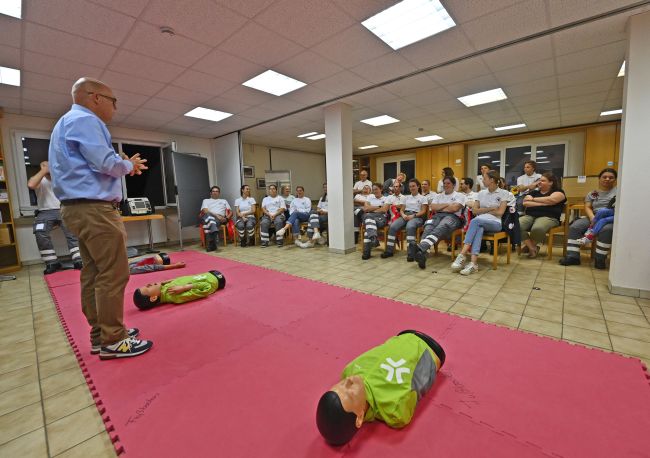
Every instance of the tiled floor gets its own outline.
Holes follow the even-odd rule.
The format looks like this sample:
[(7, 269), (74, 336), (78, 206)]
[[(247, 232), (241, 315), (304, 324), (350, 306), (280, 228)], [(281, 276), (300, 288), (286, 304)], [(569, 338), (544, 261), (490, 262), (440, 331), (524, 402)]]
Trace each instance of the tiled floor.
[[(500, 264), (498, 270), (491, 271), (487, 260), (481, 260), (481, 271), (466, 278), (449, 271), (450, 258), (446, 252), (430, 257), (426, 270), (420, 270), (414, 263), (406, 263), (404, 253), (398, 251), (394, 258), (380, 259), (378, 249), (369, 261), (361, 261), (359, 253), (344, 255), (330, 254), (325, 247), (302, 250), (293, 246), (282, 248), (236, 248), (231, 245), (218, 251), (219, 256), (273, 269), (312, 279), (455, 314), (639, 358), (650, 365), (650, 300), (611, 295), (607, 290), (607, 271), (594, 270), (586, 265), (565, 268), (552, 261), (514, 257), (510, 265)], [(18, 271), (16, 281), (0, 282), (0, 457), (92, 457), (115, 456), (113, 448), (58, 319), (39, 265)]]

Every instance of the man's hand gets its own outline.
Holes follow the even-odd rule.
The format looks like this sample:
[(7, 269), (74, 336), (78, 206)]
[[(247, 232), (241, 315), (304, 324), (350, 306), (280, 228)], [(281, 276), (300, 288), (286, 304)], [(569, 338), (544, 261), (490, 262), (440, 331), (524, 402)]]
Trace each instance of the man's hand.
[(148, 161), (145, 159), (141, 159), (139, 153), (137, 153), (128, 159), (128, 160), (132, 162), (133, 166), (133, 170), (130, 172), (130, 176), (139, 175), (141, 175), (143, 170), (147, 170), (148, 168), (144, 163)]

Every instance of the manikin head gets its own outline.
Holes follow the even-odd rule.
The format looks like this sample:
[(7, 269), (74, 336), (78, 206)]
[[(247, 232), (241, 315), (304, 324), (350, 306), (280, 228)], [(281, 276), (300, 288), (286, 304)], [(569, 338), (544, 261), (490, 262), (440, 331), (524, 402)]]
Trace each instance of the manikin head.
[(326, 441), (332, 445), (343, 445), (350, 441), (362, 425), (366, 411), (368, 407), (365, 387), (362, 376), (354, 375), (341, 380), (321, 397), (317, 409), (317, 426)]
[(104, 83), (98, 80), (87, 77), (82, 77), (74, 83), (71, 93), (74, 103), (83, 106), (91, 111), (95, 114), (105, 123), (109, 123), (112, 119), (114, 114), (117, 109), (117, 98), (115, 98), (112, 90)]
[(154, 256), (155, 264), (160, 265), (169, 265), (171, 261), (167, 253), (162, 252)]
[(467, 193), (471, 192), (474, 182), (472, 178), (467, 177), (462, 179), (460, 183), (459, 188), (462, 192), (467, 194)]

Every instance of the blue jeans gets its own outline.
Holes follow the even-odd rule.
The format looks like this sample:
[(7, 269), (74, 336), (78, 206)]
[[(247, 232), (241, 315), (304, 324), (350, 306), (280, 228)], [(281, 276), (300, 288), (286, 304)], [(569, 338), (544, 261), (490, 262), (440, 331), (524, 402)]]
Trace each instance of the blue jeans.
[(300, 222), (308, 222), (311, 213), (304, 213), (296, 211), (290, 215), (289, 220), (288, 218), (287, 223), (292, 225), (292, 232), (294, 235), (299, 234), (300, 230)]
[(471, 255), (478, 255), (480, 252), (481, 242), (484, 231), (491, 232), (496, 232), (501, 231), (502, 227), (501, 221), (497, 221), (492, 219), (484, 219), (479, 216), (472, 219), (467, 232), (466, 232), (464, 244), (471, 245)]

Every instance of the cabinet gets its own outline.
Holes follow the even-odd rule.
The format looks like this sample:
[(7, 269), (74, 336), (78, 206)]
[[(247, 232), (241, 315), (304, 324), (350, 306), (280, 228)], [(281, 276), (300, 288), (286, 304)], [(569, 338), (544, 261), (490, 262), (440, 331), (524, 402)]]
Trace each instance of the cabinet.
[(367, 156), (360, 156), (353, 159), (352, 164), (353, 162), (353, 184), (360, 180), (359, 176), (360, 170), (366, 170), (369, 175), (369, 180), (373, 181), (373, 177), (371, 173), (370, 166), (370, 158)]
[(586, 134), (584, 164), (584, 175), (597, 175), (603, 168), (610, 167), (618, 170), (618, 166), (620, 127), (620, 123), (613, 123), (587, 127)]
[[(5, 273), (19, 270), (21, 267), (15, 231), (15, 227), (9, 192), (8, 177), (9, 169), (6, 164), (4, 152), (2, 148), (2, 135), (0, 131), (0, 273)], [(0, 119), (3, 113), (0, 110)]]

